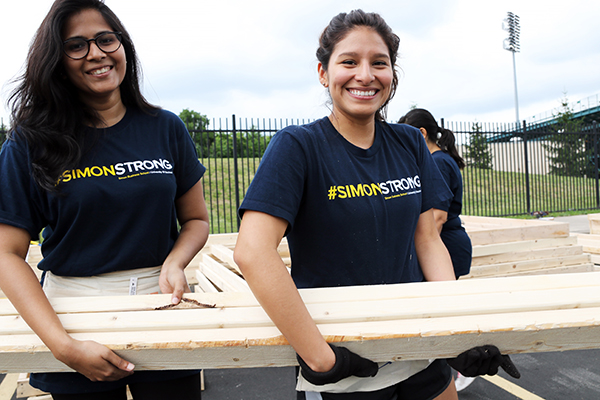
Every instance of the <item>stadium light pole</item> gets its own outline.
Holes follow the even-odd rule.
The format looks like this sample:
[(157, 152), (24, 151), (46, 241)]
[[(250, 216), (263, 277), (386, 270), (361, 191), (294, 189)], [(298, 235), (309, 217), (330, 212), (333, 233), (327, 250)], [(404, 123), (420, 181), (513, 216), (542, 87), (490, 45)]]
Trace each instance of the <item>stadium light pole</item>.
[(510, 51), (512, 54), (513, 65), (514, 87), (516, 117), (517, 128), (520, 124), (518, 100), (517, 81), (516, 68), (515, 53), (520, 51), (519, 37), (520, 33), (520, 28), (519, 17), (515, 14), (511, 12), (507, 12), (507, 18), (503, 22), (503, 29), (509, 32), (509, 37), (504, 40), (503, 45), (504, 49)]

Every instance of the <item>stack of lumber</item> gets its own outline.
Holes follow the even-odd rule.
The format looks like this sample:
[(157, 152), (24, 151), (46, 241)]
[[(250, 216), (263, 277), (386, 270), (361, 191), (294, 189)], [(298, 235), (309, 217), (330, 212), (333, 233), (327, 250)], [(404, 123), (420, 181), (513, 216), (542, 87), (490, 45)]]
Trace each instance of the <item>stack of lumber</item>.
[(589, 222), (590, 230), (590, 234), (585, 234), (581, 233), (577, 234), (577, 241), (579, 245), (581, 245), (586, 253), (590, 253), (592, 262), (596, 265), (600, 265), (600, 214), (589, 214), (587, 215)]
[[(592, 261), (590, 254), (584, 253), (584, 248), (577, 243), (577, 237), (569, 235), (569, 223), (540, 220), (528, 220), (484, 217), (464, 216), (462, 219), (473, 246), (473, 255), (471, 273), (461, 279), (539, 274), (585, 272), (599, 271)], [(236, 234), (217, 235), (203, 250), (187, 269), (190, 281), (197, 284), (197, 289), (206, 292), (235, 291), (248, 292), (249, 289), (233, 259)], [(286, 264), (290, 265), (289, 251), (285, 237), (277, 250)]]
[(589, 223), (590, 230), (590, 234), (600, 234), (600, 213), (597, 213), (593, 214), (589, 214), (587, 215)]
[[(421, 359), (452, 357), (473, 346), (493, 343), (504, 353), (519, 353), (600, 348), (600, 272), (495, 278), (447, 282), (431, 282), (394, 285), (350, 287), (300, 290), (302, 296), (326, 340), (343, 344), (357, 353), (377, 361)], [(169, 308), (170, 295), (156, 295), (111, 297), (56, 298), (50, 300), (67, 331), (77, 339), (98, 341), (136, 365), (137, 370), (287, 366), (296, 364), (295, 353), (261, 308), (251, 293), (237, 292), (215, 293), (192, 293), (185, 297), (207, 306), (182, 309)], [(23, 321), (8, 301), (0, 299), (0, 373), (18, 372), (67, 371), (67, 366), (58, 362)]]
[(600, 265), (600, 234), (579, 234), (576, 236), (578, 244), (582, 246), (584, 251), (590, 254), (592, 262), (597, 265)]
[(517, 219), (461, 216), (467, 232), (472, 241), (473, 249), (473, 255), (471, 273), (460, 279), (536, 274), (583, 272), (587, 272), (599, 270), (593, 263), (589, 254), (585, 253), (586, 249), (577, 242), (577, 237), (569, 234), (569, 223), (540, 220), (523, 220)]

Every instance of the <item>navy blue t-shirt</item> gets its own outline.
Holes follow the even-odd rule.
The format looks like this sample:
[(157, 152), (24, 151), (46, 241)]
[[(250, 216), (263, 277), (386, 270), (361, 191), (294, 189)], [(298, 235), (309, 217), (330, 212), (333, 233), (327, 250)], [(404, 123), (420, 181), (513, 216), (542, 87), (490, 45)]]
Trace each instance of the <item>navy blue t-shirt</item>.
[(240, 208), (241, 214), (246, 210), (260, 211), (286, 220), (289, 224), (287, 233), (292, 262), (292, 277), (299, 288), (379, 284), (421, 281), (424, 277), (417, 262), (414, 244), (414, 233), (419, 215), (436, 204), (447, 200), (450, 194), (418, 130), (407, 125), (393, 125), (377, 122), (374, 143), (368, 150), (356, 147), (341, 136), (326, 117), (310, 124), (285, 128), (273, 137)]
[(37, 186), (31, 177), (31, 154), (24, 140), (15, 135), (15, 140), (6, 141), (0, 153), (0, 222), (27, 230), (33, 239), (37, 239), (40, 231), (45, 228), (42, 249), (43, 259), (37, 267), (61, 276), (89, 276), (121, 270), (158, 266), (163, 263), (178, 237), (175, 200), (190, 189), (202, 176), (205, 170), (198, 160), (194, 145), (182, 121), (172, 113), (160, 109), (155, 117), (135, 110), (128, 110), (122, 120), (112, 127), (94, 133), (91, 127), (88, 134), (97, 134), (98, 138), (92, 149), (84, 155), (79, 166), (63, 174), (59, 186), (62, 196), (51, 194)]
[[(39, 187), (31, 177), (31, 155), (27, 145), (19, 136), (5, 142), (0, 153), (0, 222), (27, 230), (33, 239), (37, 239), (41, 229), (45, 227), (42, 248), (44, 259), (38, 264), (38, 268), (65, 276), (89, 276), (115, 271), (162, 265), (178, 236), (177, 222), (174, 202), (200, 180), (205, 171), (198, 159), (194, 145), (182, 121), (174, 114), (161, 109), (155, 117), (139, 111), (128, 109), (123, 119), (115, 125), (100, 132), (89, 128), (89, 135), (99, 134), (92, 150), (84, 155), (78, 167), (64, 173), (59, 184), (63, 196), (50, 194)], [(58, 393), (96, 392), (114, 389), (131, 382), (158, 381), (177, 378), (196, 373), (196, 371), (142, 371), (115, 382), (92, 382), (79, 373), (40, 373), (31, 375), (31, 384), (41, 390)]]
[(433, 207), (448, 212), (447, 220), (443, 226), (440, 236), (447, 248), (452, 260), (456, 277), (469, 274), (472, 256), (472, 245), (468, 235), (462, 226), (460, 216), (462, 209), (463, 185), (461, 173), (455, 160), (448, 154), (442, 151), (437, 151), (431, 154), (454, 197)]

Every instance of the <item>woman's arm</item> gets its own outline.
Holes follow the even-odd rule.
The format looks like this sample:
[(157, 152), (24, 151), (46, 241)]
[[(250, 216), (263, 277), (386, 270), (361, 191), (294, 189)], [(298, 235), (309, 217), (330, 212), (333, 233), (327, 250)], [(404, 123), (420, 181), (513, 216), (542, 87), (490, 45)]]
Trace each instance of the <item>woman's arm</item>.
[(446, 223), (448, 214), (447, 211), (445, 211), (438, 209), (433, 209), (434, 218), (436, 227), (438, 234), (441, 233), (444, 224)]
[(185, 275), (184, 269), (205, 244), (209, 233), (209, 217), (203, 193), (202, 181), (200, 180), (175, 202), (178, 220), (181, 226), (180, 234), (173, 247), (162, 266), (159, 282), (160, 289), (164, 293), (172, 293), (172, 304), (178, 304), (184, 292), (190, 292)]
[(415, 234), (415, 246), (418, 260), (426, 280), (430, 281), (456, 280), (451, 259), (448, 252), (437, 231), (434, 219), (434, 210), (430, 209), (421, 214), (417, 223)]
[(94, 381), (108, 381), (121, 379), (132, 373), (134, 365), (121, 358), (106, 347), (96, 342), (75, 340), (68, 335), (48, 300), (34, 272), (25, 260), (29, 245), (29, 233), (23, 229), (0, 223), (0, 287), (25, 321), (51, 351), (55, 358)]
[(277, 248), (284, 234), (288, 224), (285, 220), (261, 212), (251, 211), (246, 211), (243, 217), (234, 253), (234, 257), (251, 289), (266, 312), (305, 363), (315, 372), (323, 372), (331, 370), (337, 358), (322, 336), (307, 309), (286, 267), (278, 253)]

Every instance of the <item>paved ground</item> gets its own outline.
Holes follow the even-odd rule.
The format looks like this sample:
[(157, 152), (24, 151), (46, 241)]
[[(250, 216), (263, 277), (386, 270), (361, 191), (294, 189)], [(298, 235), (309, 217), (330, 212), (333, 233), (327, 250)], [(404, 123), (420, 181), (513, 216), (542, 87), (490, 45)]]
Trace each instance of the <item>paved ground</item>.
[(590, 232), (589, 224), (588, 220), (587, 215), (576, 215), (574, 216), (558, 217), (554, 217), (552, 220), (559, 222), (568, 222), (570, 226), (570, 231), (574, 233), (582, 233), (589, 234)]
[[(459, 400), (596, 400), (600, 399), (600, 350), (575, 351), (513, 355), (512, 359), (521, 372), (523, 378), (516, 380), (502, 372), (496, 377), (488, 378), (478, 377), (474, 383), (459, 394)], [(264, 368), (262, 369), (205, 370), (205, 389), (202, 400), (294, 400), (295, 368)], [(571, 232), (589, 233), (589, 226), (586, 215), (581, 216), (557, 217), (553, 220), (569, 222)], [(0, 382), (0, 400), (16, 400), (13, 384), (8, 384), (9, 378), (4, 385)]]

